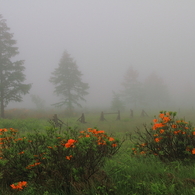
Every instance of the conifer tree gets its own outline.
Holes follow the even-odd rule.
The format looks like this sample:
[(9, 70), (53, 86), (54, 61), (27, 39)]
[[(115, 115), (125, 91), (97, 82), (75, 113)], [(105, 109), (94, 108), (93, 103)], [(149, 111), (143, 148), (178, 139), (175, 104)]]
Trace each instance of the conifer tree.
[(71, 115), (75, 104), (80, 107), (81, 107), (80, 100), (85, 101), (84, 96), (88, 94), (87, 90), (89, 87), (87, 83), (82, 82), (81, 75), (82, 77), (82, 72), (78, 70), (78, 67), (75, 61), (71, 58), (69, 54), (65, 51), (63, 54), (58, 66), (52, 74), (52, 75), (49, 81), (55, 85), (55, 88), (54, 93), (62, 98), (60, 102), (59, 102), (53, 105), (58, 106), (64, 106), (68, 109), (68, 113)]
[(135, 107), (135, 108), (142, 103), (142, 85), (138, 80), (139, 73), (131, 67), (127, 70), (127, 71), (124, 76), (124, 79), (122, 83), (123, 88), (122, 92), (122, 96), (123, 96), (125, 100), (127, 105), (130, 105)]
[(13, 34), (9, 32), (10, 28), (8, 27), (7, 26), (6, 21), (0, 14), (0, 99), (1, 117), (4, 118), (4, 110), (8, 103), (12, 101), (21, 102), (22, 100), (22, 95), (24, 95), (28, 93), (31, 87), (31, 84), (26, 84), (22, 83), (25, 81), (25, 76), (23, 72), (25, 68), (23, 65), (24, 61), (22, 60), (17, 61), (13, 62), (11, 58), (15, 56), (20, 53), (18, 51), (18, 47), (15, 46), (16, 42), (13, 38)]

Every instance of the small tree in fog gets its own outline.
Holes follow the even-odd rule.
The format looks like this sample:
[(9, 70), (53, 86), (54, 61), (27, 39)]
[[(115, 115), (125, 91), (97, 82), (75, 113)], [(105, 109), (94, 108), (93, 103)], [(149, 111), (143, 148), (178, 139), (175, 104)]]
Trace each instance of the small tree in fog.
[(80, 101), (81, 100), (85, 101), (84, 96), (88, 94), (88, 92), (87, 91), (89, 87), (87, 83), (82, 82), (81, 75), (82, 77), (82, 74), (80, 70), (79, 72), (76, 62), (70, 56), (67, 52), (64, 52), (58, 66), (52, 74), (52, 75), (49, 81), (55, 85), (55, 88), (54, 93), (62, 97), (62, 100), (54, 105), (57, 106), (66, 106), (69, 112), (71, 115), (75, 104), (81, 108)]
[(124, 76), (124, 79), (122, 83), (123, 88), (122, 93), (122, 94), (124, 97), (127, 104), (132, 105), (135, 107), (142, 102), (142, 85), (138, 80), (139, 73), (131, 67), (127, 70), (127, 71)]
[(156, 106), (160, 108), (161, 107), (168, 106), (170, 101), (170, 96), (167, 85), (164, 82), (163, 78), (159, 77), (157, 74), (153, 73), (152, 73), (145, 79), (144, 86), (144, 99), (147, 105), (150, 106)]
[(123, 111), (124, 109), (124, 103), (121, 99), (120, 94), (117, 94), (117, 93), (113, 91), (112, 94), (113, 92), (113, 98), (111, 104), (111, 109), (117, 111), (118, 110)]
[(31, 99), (32, 101), (35, 105), (38, 111), (39, 110), (44, 110), (45, 108), (45, 100), (41, 99), (39, 96), (35, 95), (31, 95)]
[(23, 60), (12, 62), (12, 57), (13, 57), (18, 54), (19, 54), (18, 49), (18, 48), (14, 46), (17, 42), (11, 38), (13, 38), (13, 34), (9, 33), (10, 28), (8, 28), (6, 24), (6, 20), (0, 15), (0, 99), (1, 117), (4, 118), (4, 110), (10, 101), (22, 102), (22, 95), (24, 95), (28, 93), (31, 87), (31, 84), (24, 84), (25, 78), (25, 74), (24, 76), (23, 72), (25, 68), (23, 65), (24, 61)]

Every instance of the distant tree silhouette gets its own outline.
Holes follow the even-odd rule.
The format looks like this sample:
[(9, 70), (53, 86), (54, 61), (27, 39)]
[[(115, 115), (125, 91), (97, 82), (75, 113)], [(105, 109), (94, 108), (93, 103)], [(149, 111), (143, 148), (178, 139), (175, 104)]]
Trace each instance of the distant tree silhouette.
[(31, 98), (32, 102), (33, 102), (38, 110), (44, 110), (45, 108), (45, 100), (40, 98), (38, 95), (32, 95), (31, 93)]
[(142, 99), (142, 85), (138, 80), (139, 73), (131, 67), (127, 70), (127, 71), (124, 76), (124, 79), (122, 83), (123, 89), (121, 94), (125, 99), (126, 103), (134, 106), (135, 107), (141, 103)]
[(168, 105), (170, 101), (170, 96), (167, 85), (164, 82), (163, 78), (159, 77), (156, 73), (152, 73), (145, 79), (144, 84), (144, 99), (147, 105), (152, 106), (163, 107)]
[(117, 93), (113, 91), (112, 94), (113, 92), (113, 98), (111, 104), (111, 109), (117, 111), (118, 110), (122, 110), (120, 111), (124, 110), (124, 103), (121, 99), (121, 98), (120, 94), (117, 94)]
[(87, 83), (82, 82), (81, 75), (82, 77), (82, 74), (80, 70), (79, 72), (76, 62), (70, 57), (70, 53), (69, 55), (66, 51), (63, 54), (58, 66), (52, 74), (52, 75), (49, 81), (55, 85), (55, 88), (54, 93), (63, 98), (60, 102), (53, 104), (56, 106), (66, 106), (70, 115), (71, 115), (75, 104), (76, 105), (80, 107), (82, 106), (79, 102), (80, 100), (85, 101), (84, 96), (88, 94), (87, 90), (88, 90), (89, 87)]
[(18, 54), (19, 54), (18, 49), (18, 48), (14, 46), (16, 42), (13, 38), (13, 34), (9, 33), (10, 28), (7, 27), (6, 21), (0, 14), (0, 99), (1, 117), (4, 118), (4, 110), (10, 101), (20, 102), (22, 101), (22, 95), (24, 95), (28, 93), (31, 87), (31, 84), (24, 84), (25, 78), (25, 74), (24, 76), (23, 72), (25, 68), (23, 65), (24, 61), (23, 60), (12, 62), (11, 58)]

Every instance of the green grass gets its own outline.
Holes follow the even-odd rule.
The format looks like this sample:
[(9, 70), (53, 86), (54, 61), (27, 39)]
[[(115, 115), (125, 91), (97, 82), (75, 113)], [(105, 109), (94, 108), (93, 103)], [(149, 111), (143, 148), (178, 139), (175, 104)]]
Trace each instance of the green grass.
[[(119, 151), (115, 156), (107, 160), (105, 165), (102, 169), (102, 172), (94, 176), (94, 180), (86, 186), (86, 190), (82, 190), (81, 192), (74, 194), (99, 195), (119, 195), (179, 195), (195, 195), (195, 164), (184, 165), (179, 162), (165, 163), (161, 162), (156, 156), (132, 156), (132, 144), (129, 138), (129, 134), (134, 132), (137, 127), (144, 129), (142, 125), (146, 123), (149, 127), (154, 115), (159, 113), (154, 113), (147, 117), (142, 118), (138, 115), (131, 119), (128, 114), (121, 114), (121, 121), (116, 121), (116, 115), (105, 115), (106, 121), (99, 121), (100, 115), (94, 114), (84, 115), (87, 123), (83, 124), (76, 121), (78, 117), (66, 118), (59, 118), (70, 126), (79, 130), (84, 130), (90, 127), (92, 128), (96, 127), (100, 130), (104, 130), (109, 136), (111, 134), (120, 139), (126, 139)], [(12, 128), (17, 129), (22, 133), (28, 133), (35, 129), (35, 130), (44, 131), (46, 127), (50, 125), (46, 119), (31, 119), (0, 119), (0, 128)], [(194, 119), (194, 111), (187, 111), (178, 114), (178, 117), (185, 117), (187, 121), (195, 122)], [(33, 194), (36, 190), (32, 188), (16, 193), (22, 195)], [(39, 191), (41, 195), (66, 194), (64, 191), (56, 191), (55, 193)], [(1, 194), (8, 194), (9, 190), (5, 191), (0, 191)], [(65, 127), (62, 131), (66, 131)]]
[(195, 184), (195, 165), (188, 166), (184, 166), (178, 162), (173, 162), (168, 164), (162, 163), (159, 159), (154, 156), (150, 156), (146, 157), (144, 156), (134, 157), (130, 156), (131, 151), (130, 144), (125, 143), (118, 154), (112, 159), (108, 161), (106, 165), (105, 170), (109, 177), (112, 181), (114, 186), (115, 186), (116, 194), (122, 194), (126, 195), (130, 194), (145, 195), (143, 194), (150, 195), (148, 194), (161, 195), (159, 194), (166, 195), (189, 194), (194, 194)]

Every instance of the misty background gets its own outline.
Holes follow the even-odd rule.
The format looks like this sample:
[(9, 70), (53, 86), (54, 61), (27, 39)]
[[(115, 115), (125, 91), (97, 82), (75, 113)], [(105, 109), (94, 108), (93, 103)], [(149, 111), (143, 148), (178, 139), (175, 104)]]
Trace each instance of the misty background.
[(19, 60), (25, 60), (24, 66), (25, 66), (26, 83), (31, 83), (33, 84), (29, 94), (24, 96), (24, 101), (20, 103), (14, 102), (9, 104), (7, 108), (30, 108), (34, 106), (31, 99), (30, 95), (37, 95), (46, 101), (47, 107), (55, 103), (60, 99), (53, 93), (54, 87), (49, 81), (51, 74), (58, 65), (64, 51), (66, 50), (76, 62), (83, 75), (82, 81), (88, 83), (90, 87), (89, 94), (84, 98), (88, 101), (82, 103), (83, 107), (110, 107), (112, 99), (112, 91), (117, 92), (121, 90), (124, 76), (129, 67), (132, 67), (139, 72), (139, 80), (144, 83), (146, 78), (150, 75), (154, 73), (163, 79), (163, 82), (167, 85), (171, 98), (171, 104), (177, 108), (182, 107), (193, 108), (195, 96), (195, 14), (195, 0), (189, 0), (184, 1), (176, 0), (165, 0), (161, 1), (151, 0), (123, 0), (119, 1), (115, 0), (88, 0), (76, 1), (60, 0), (56, 1), (52, 0), (35, 0), (31, 1), (19, 0), (0, 0), (0, 13), (6, 21), (8, 27), (10, 27), (10, 32), (14, 34), (20, 54), (15, 57)]

